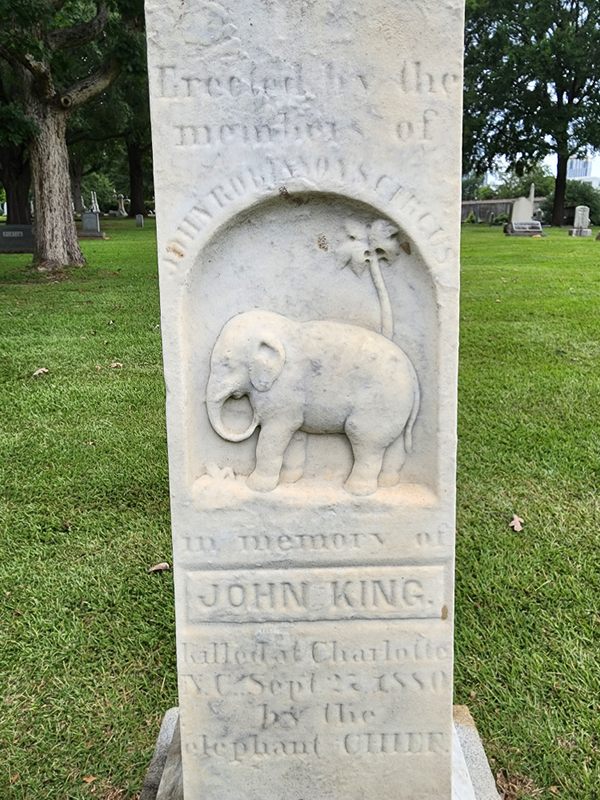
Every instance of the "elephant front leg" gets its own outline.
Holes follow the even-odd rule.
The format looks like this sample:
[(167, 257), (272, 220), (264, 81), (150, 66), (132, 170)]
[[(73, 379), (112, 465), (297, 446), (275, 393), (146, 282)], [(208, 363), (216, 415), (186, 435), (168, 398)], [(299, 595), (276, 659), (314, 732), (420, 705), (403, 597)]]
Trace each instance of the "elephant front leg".
[(303, 475), (306, 458), (307, 434), (297, 430), (293, 435), (291, 441), (284, 454), (283, 465), (281, 476), (281, 481), (287, 483), (294, 483), (300, 479)]
[(255, 469), (247, 479), (247, 484), (252, 490), (264, 492), (272, 491), (278, 485), (284, 454), (296, 429), (290, 429), (289, 425), (283, 425), (277, 421), (263, 424), (258, 440), (256, 451), (256, 464)]

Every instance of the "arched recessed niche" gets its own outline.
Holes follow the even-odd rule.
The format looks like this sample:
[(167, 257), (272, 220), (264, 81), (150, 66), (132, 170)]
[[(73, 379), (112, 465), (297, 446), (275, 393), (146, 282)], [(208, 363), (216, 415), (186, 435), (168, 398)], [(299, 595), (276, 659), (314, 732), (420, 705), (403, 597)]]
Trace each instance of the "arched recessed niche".
[[(420, 408), (414, 430), (414, 446), (403, 468), (396, 492), (407, 486), (420, 485), (435, 493), (437, 474), (436, 429), (438, 409), (438, 327), (435, 285), (415, 243), (405, 233), (400, 220), (391, 219), (377, 208), (344, 196), (317, 192), (285, 193), (247, 208), (220, 226), (192, 261), (185, 288), (182, 339), (186, 344), (183, 374), (187, 400), (185, 427), (188, 432), (188, 470), (190, 482), (206, 486), (212, 481), (235, 480), (239, 483), (254, 469), (257, 433), (245, 442), (230, 443), (217, 436), (209, 421), (205, 402), (211, 351), (224, 325), (236, 315), (254, 309), (272, 311), (296, 321), (335, 320), (381, 333), (382, 299), (367, 263), (358, 269), (356, 261), (347, 264), (350, 240), (358, 247), (363, 236), (373, 244), (373, 225), (386, 225), (394, 240), (389, 252), (381, 252), (376, 256), (393, 315), (393, 341), (406, 353), (415, 368), (421, 390)], [(303, 482), (315, 487), (321, 484), (340, 489), (353, 464), (352, 451), (344, 434), (309, 434)], [(253, 415), (247, 398), (227, 402), (223, 416), (235, 430), (244, 430)], [(385, 490), (385, 495), (391, 497), (395, 490)]]

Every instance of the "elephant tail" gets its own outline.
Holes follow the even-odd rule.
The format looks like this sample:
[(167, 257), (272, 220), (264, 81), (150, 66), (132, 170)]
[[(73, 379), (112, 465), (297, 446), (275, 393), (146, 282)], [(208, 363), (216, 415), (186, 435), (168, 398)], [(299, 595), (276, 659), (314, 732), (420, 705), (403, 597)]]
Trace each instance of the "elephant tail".
[(420, 408), (420, 389), (418, 379), (413, 367), (412, 371), (413, 381), (413, 403), (409, 417), (404, 430), (404, 440), (405, 450), (408, 454), (412, 452), (413, 444), (412, 433)]

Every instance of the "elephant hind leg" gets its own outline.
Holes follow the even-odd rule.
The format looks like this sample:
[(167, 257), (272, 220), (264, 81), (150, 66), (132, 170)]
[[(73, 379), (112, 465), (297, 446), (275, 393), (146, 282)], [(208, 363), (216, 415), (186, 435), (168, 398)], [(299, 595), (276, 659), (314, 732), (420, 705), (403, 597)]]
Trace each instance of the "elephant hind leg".
[(347, 431), (354, 455), (354, 464), (351, 472), (345, 483), (345, 488), (353, 495), (368, 495), (376, 492), (378, 476), (381, 470), (384, 453), (384, 448), (370, 442), (366, 442), (353, 435), (351, 431)]
[(379, 485), (383, 487), (391, 487), (396, 485), (400, 479), (400, 472), (406, 460), (406, 450), (405, 445), (404, 436), (402, 433), (387, 449), (384, 456), (382, 470), (379, 479)]
[(288, 446), (284, 455), (281, 476), (281, 481), (287, 483), (294, 483), (302, 477), (304, 470), (306, 458), (307, 434), (298, 430), (293, 436)]

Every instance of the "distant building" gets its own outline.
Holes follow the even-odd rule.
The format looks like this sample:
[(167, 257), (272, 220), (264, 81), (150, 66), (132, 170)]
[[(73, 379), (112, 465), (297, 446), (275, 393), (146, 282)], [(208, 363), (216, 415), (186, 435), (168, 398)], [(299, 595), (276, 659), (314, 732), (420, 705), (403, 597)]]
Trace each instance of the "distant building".
[(567, 180), (576, 180), (590, 184), (595, 188), (600, 188), (600, 157), (575, 158), (570, 158), (567, 165)]

